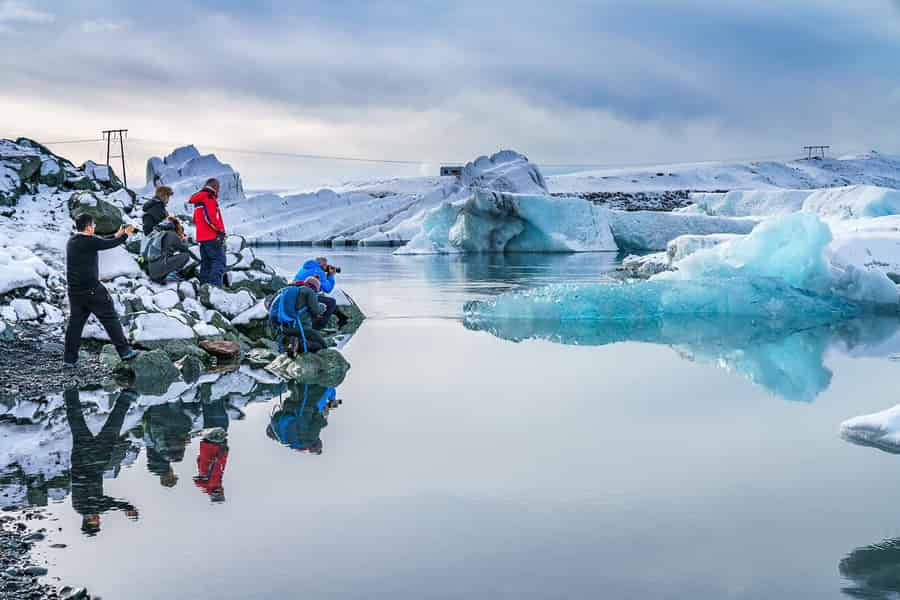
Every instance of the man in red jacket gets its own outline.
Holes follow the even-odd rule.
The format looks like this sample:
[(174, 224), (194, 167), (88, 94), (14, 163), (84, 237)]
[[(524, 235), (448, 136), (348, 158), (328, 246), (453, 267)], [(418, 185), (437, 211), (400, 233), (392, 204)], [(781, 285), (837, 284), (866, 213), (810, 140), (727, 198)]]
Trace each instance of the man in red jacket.
[(195, 225), (195, 238), (200, 246), (201, 261), (199, 275), (200, 282), (222, 287), (224, 274), (226, 269), (225, 236), (225, 228), (217, 200), (220, 185), (217, 179), (212, 178), (206, 181), (204, 187), (190, 198), (189, 203), (195, 206), (193, 214), (193, 218)]

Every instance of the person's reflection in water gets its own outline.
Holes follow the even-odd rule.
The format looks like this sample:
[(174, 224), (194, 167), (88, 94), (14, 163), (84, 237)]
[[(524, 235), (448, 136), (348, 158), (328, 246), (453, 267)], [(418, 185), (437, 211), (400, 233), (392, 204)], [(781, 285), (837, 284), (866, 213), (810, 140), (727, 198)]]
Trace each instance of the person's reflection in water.
[(266, 431), (268, 437), (296, 451), (319, 455), (323, 453), (323, 445), (320, 435), (322, 429), (328, 425), (327, 417), (329, 410), (337, 404), (335, 389), (315, 385), (291, 383), (289, 388), (290, 394), (273, 413)]
[(135, 391), (127, 389), (120, 392), (112, 410), (100, 432), (95, 436), (88, 427), (82, 410), (78, 388), (65, 391), (66, 414), (73, 440), (71, 456), (71, 491), (73, 509), (82, 516), (82, 531), (89, 535), (94, 535), (100, 531), (101, 513), (111, 510), (122, 510), (133, 520), (137, 519), (138, 511), (132, 504), (104, 495), (103, 474), (121, 437), (121, 431), (127, 411), (131, 405), (138, 397)]
[(230, 421), (227, 411), (226, 401), (226, 397), (222, 396), (216, 399), (212, 399), (212, 385), (206, 384), (200, 388), (200, 400), (201, 404), (204, 429), (217, 428), (222, 428), (227, 432), (229, 427)]
[(840, 574), (847, 580), (851, 581), (852, 585), (844, 586), (841, 591), (848, 596), (878, 600), (896, 598), (900, 595), (900, 539), (893, 539), (857, 549), (841, 560), (839, 567)]
[(223, 428), (217, 427), (206, 432), (200, 444), (197, 461), (198, 475), (194, 477), (195, 485), (207, 494), (212, 502), (225, 502), (225, 497), (223, 483), (223, 478), (229, 451), (226, 432)]
[(190, 440), (190, 433), (192, 426), (192, 420), (186, 413), (181, 402), (151, 406), (144, 414), (143, 419), (144, 440), (147, 453), (147, 467), (150, 472), (159, 477), (160, 484), (165, 487), (174, 487), (179, 480), (172, 466), (172, 462), (182, 462), (186, 447)]

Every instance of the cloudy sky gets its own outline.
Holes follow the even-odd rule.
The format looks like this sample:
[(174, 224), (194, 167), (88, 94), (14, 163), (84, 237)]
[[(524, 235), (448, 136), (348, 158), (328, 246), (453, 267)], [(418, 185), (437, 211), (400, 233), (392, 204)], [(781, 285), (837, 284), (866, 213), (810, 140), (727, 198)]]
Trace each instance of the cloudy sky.
[[(391, 2), (374, 0), (237, 2), (232, 0), (79, 2), (0, 0), (0, 137), (23, 135), (48, 140), (94, 137), (103, 128), (129, 127), (129, 167), (141, 179), (145, 157), (182, 143), (221, 147), (424, 161), (426, 172), (438, 161), (465, 160), (503, 148), (513, 148), (542, 163), (626, 164), (790, 155), (805, 143), (831, 144), (839, 153), (873, 149), (900, 154), (900, 4), (889, 0), (788, 0), (762, 3), (743, 0), (666, 0), (517, 2), (476, 0)], [(416, 172), (420, 167), (366, 165), (256, 156), (216, 151), (243, 172), (249, 186), (290, 185), (356, 174)], [(97, 144), (54, 147), (78, 160), (103, 154)]]

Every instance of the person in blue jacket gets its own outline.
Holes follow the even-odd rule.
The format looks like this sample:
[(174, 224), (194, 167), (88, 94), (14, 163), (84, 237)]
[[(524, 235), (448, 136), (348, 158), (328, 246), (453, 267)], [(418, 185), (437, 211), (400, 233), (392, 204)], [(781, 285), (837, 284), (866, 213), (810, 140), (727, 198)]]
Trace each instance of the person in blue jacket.
[(313, 328), (319, 330), (325, 328), (333, 315), (337, 315), (339, 327), (343, 327), (349, 319), (344, 314), (337, 310), (337, 303), (335, 299), (327, 295), (334, 289), (336, 268), (330, 265), (326, 257), (318, 257), (313, 260), (307, 260), (294, 277), (294, 281), (304, 281), (311, 276), (317, 277), (320, 282), (320, 293), (317, 300), (326, 307), (325, 312), (313, 321)]

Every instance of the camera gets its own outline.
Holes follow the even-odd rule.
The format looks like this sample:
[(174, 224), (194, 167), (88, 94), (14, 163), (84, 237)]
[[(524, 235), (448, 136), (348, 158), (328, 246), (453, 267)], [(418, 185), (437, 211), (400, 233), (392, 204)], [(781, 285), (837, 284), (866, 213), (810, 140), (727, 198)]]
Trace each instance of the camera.
[(341, 273), (341, 268), (333, 265), (328, 265), (328, 271), (332, 273), (337, 273), (337, 274)]

